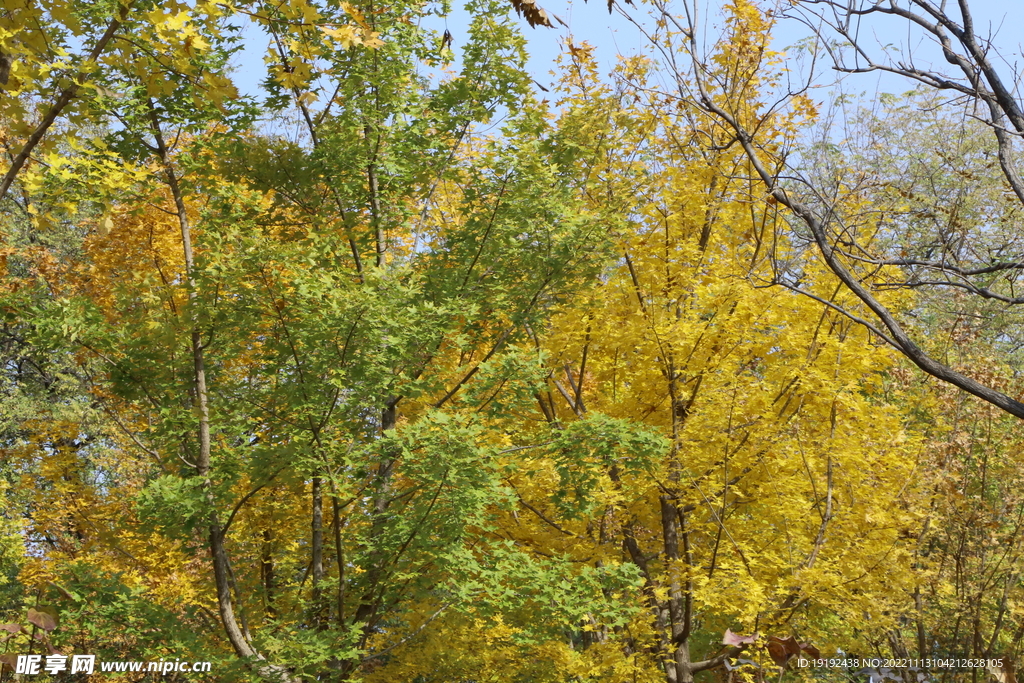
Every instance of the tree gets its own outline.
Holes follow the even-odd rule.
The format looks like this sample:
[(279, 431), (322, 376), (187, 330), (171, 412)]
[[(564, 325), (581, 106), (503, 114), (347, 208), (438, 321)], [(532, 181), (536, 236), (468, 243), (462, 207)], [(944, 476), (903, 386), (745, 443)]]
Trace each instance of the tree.
[[(66, 353), (88, 392), (86, 401), (109, 418), (98, 426), (72, 421), (38, 426), (19, 437), (24, 479), (35, 483), (27, 534), (36, 560), (20, 576), (42, 596), (51, 584), (66, 592), (65, 646), (119, 622), (118, 637), (97, 651), (159, 658), (200, 652), (232, 669), (225, 647), (263, 679), (292, 680), (315, 675), (350, 681), (394, 659), (390, 653), (441, 616), (476, 604), (509, 610), (498, 598), (516, 572), (532, 576), (526, 596), (539, 592), (554, 615), (581, 601), (608, 602), (602, 594), (570, 589), (552, 597), (543, 590), (572, 567), (519, 553), (488, 531), (496, 511), (508, 505), (501, 454), (515, 437), (514, 413), (539, 372), (535, 358), (516, 344), (557, 303), (591, 279), (607, 258), (598, 224), (558, 182), (538, 141), (548, 126), (525, 86), (521, 40), (497, 4), (477, 4), (461, 72), (433, 79), (418, 70), (424, 58), (447, 68), (454, 54), (413, 19), (431, 10), (416, 3), (386, 9), (321, 7), (341, 17), (322, 31), (305, 29), (289, 5), (259, 18), (276, 40), (271, 107), (294, 102), (306, 131), (302, 145), (246, 131), (227, 104), (207, 101), (201, 79), (219, 78), (227, 52), (198, 50), (162, 84), (147, 79), (153, 62), (103, 75), (124, 96), (111, 107), (122, 125), (76, 156), (73, 151), (22, 186), (17, 208), (64, 233), (75, 249), (65, 258), (15, 241), (11, 249), (26, 282), (6, 293), (5, 306), (36, 348)], [(99, 198), (88, 195), (87, 174), (69, 172), (77, 159), (94, 166), (97, 159), (115, 162), (118, 185)], [(474, 133), (501, 106), (508, 112), (504, 140), (488, 142)], [(197, 645), (194, 631), (210, 632), (215, 622), (226, 641)], [(631, 578), (613, 568), (601, 573), (614, 585)], [(212, 558), (212, 583), (202, 560)]]
[[(874, 652), (925, 657), (950, 654), (1003, 656), (1006, 666), (995, 675), (1010, 678), (1019, 661), (1020, 638), (1014, 599), (1019, 573), (1015, 499), (1004, 487), (1018, 476), (1006, 419), (1019, 416), (1019, 329), (1016, 294), (1020, 235), (1015, 223), (1021, 207), (1015, 168), (1019, 133), (1012, 122), (1017, 105), (1004, 84), (1016, 76), (1001, 74), (995, 45), (977, 34), (966, 0), (947, 12), (947, 4), (912, 1), (878, 3), (796, 2), (775, 8), (775, 16), (800, 19), (817, 32), (816, 52), (841, 73), (885, 72), (910, 78), (918, 88), (902, 96), (882, 95), (862, 108), (853, 99), (839, 97), (824, 125), (802, 145), (780, 145), (768, 123), (786, 111), (806, 110), (806, 88), (778, 87), (779, 99), (756, 116), (729, 88), (716, 61), (700, 51), (701, 22), (692, 3), (685, 19), (673, 19), (664, 6), (658, 11), (688, 44), (690, 69), (674, 68), (678, 94), (709, 114), (727, 146), (740, 147), (751, 164), (745, 175), (762, 188), (768, 210), (780, 212), (774, 237), (810, 251), (844, 284), (835, 295), (810, 289), (807, 267), (787, 254), (771, 259), (771, 271), (755, 275), (758, 282), (797, 291), (859, 323), (928, 373), (989, 402), (973, 406), (953, 392), (937, 388), (931, 398), (906, 372), (893, 375), (917, 400), (921, 428), (930, 434), (920, 475), (932, 492), (931, 511), (914, 534), (914, 587), (892, 632), (872, 636)], [(867, 37), (871, 19), (905, 21), (955, 69), (944, 72), (926, 64), (927, 55), (918, 51), (891, 58), (888, 50), (873, 51)], [(751, 57), (760, 64), (770, 59), (767, 52)], [(857, 299), (839, 301), (843, 289)], [(842, 129), (827, 123), (842, 118)]]
[[(1017, 419), (990, 404), (975, 401), (950, 385), (927, 386), (910, 371), (898, 371), (892, 377), (915, 399), (918, 424), (929, 436), (920, 475), (932, 490), (929, 514), (919, 531), (915, 565), (918, 578), (902, 627), (889, 636), (878, 638), (877, 649), (899, 657), (953, 656), (1003, 658), (1008, 672), (1019, 662), (1019, 627), (1013, 607), (1020, 569), (1017, 547), (1018, 509), (1012, 492), (1021, 472), (1013, 454), (1018, 448), (1012, 431)], [(977, 235), (973, 247), (1012, 231), (1020, 205), (1005, 194), (990, 137), (982, 124), (960, 125), (931, 93), (913, 92), (859, 108), (847, 107), (844, 146), (820, 144), (804, 152), (810, 179), (833, 178), (850, 168), (871, 179), (858, 190), (865, 222), (881, 219), (900, 228), (905, 247), (924, 234), (940, 234), (955, 223), (961, 233)], [(912, 302), (913, 322), (926, 338), (926, 349), (954, 368), (1010, 395), (1020, 394), (1014, 310), (963, 292), (945, 296), (936, 288), (919, 288)]]
[[(1021, 568), (1021, 508), (1017, 493), (1022, 470), (1015, 454), (1021, 448), (1015, 431), (1016, 419), (990, 404), (979, 402), (949, 386), (930, 388), (918, 385), (918, 394), (932, 393), (923, 416), (928, 435), (919, 476), (922, 484), (931, 490), (928, 511), (916, 534), (917, 544), (914, 554), (915, 585), (896, 628), (889, 634), (876, 634), (875, 651), (902, 658), (961, 657), (1001, 660), (1001, 665), (988, 667), (997, 677), (1011, 677), (1020, 664), (1024, 633), (1018, 608)], [(1019, 382), (1010, 369), (998, 366), (994, 358), (970, 342), (961, 362), (996, 387), (1014, 390)], [(971, 671), (972, 680), (985, 674)], [(909, 372), (903, 380), (910, 384)]]
[[(693, 681), (695, 675), (727, 666), (784, 666), (792, 655), (822, 650), (867, 651), (874, 635), (897, 626), (903, 592), (912, 590), (913, 532), (920, 523), (924, 491), (912, 479), (919, 441), (884, 386), (895, 359), (843, 316), (787, 291), (756, 285), (768, 268), (765, 252), (800, 265), (811, 292), (849, 304), (827, 272), (783, 239), (772, 239), (774, 214), (764, 210), (756, 185), (743, 178), (748, 162), (707, 115), (683, 100), (657, 93), (650, 65), (639, 59), (622, 64), (614, 86), (599, 82), (589, 47), (572, 45), (558, 141), (568, 183), (576, 183), (587, 198), (621, 216), (613, 225), (619, 259), (587, 306), (565, 309), (534, 340), (547, 354), (547, 388), (536, 396), (541, 413), (560, 433), (549, 446), (526, 452), (512, 482), (524, 510), (505, 522), (507, 533), (549, 553), (570, 552), (577, 562), (597, 567), (626, 560), (638, 570), (644, 583), (629, 595), (638, 612), (626, 625), (610, 625), (597, 618), (582, 619), (573, 638), (598, 661), (586, 673), (600, 680)], [(751, 4), (735, 2), (728, 20), (728, 38), (713, 60), (727, 87), (747, 117), (759, 116), (759, 90), (772, 76), (755, 57), (767, 39), (764, 22)], [(762, 122), (781, 147), (800, 122), (780, 115)]]
[[(989, 402), (1018, 417), (1024, 417), (1024, 403), (955, 369), (927, 348), (927, 343), (907, 315), (887, 304), (878, 294), (880, 290), (931, 291), (948, 299), (957, 291), (991, 303), (990, 315), (1011, 315), (1018, 302), (1016, 277), (1021, 268), (1019, 235), (1012, 230), (992, 232), (982, 225), (963, 225), (954, 214), (930, 228), (893, 221), (882, 208), (865, 205), (863, 193), (877, 180), (853, 169), (836, 178), (809, 177), (801, 168), (803, 156), (779, 149), (760, 130), (761, 121), (744, 119), (704, 56), (697, 38), (702, 30), (695, 5), (686, 2), (687, 20), (673, 19), (665, 5), (658, 5), (662, 18), (685, 36), (691, 58), (692, 87), (679, 73), (680, 94), (700, 103), (742, 148), (752, 164), (752, 177), (764, 185), (767, 202), (787, 212), (794, 222), (784, 230), (802, 234), (805, 241), (860, 303), (841, 309), (927, 373)], [(818, 51), (829, 56), (835, 69), (842, 73), (889, 72), (951, 96), (949, 105), (957, 109), (965, 132), (977, 120), (987, 127), (1006, 191), (1018, 205), (1024, 197), (1016, 169), (1016, 141), (1024, 131), (1019, 102), (1012, 93), (1015, 76), (998, 71), (995, 44), (977, 33), (967, 0), (957, 3), (957, 15), (927, 0), (853, 3), (809, 0), (796, 2), (779, 9), (778, 16), (798, 18), (819, 32)], [(907, 53), (900, 59), (890, 59), (880, 49), (875, 57), (861, 27), (876, 17), (904, 21), (937, 48), (937, 54), (952, 66), (951, 72), (920, 65), (920, 56)], [(778, 262), (770, 282), (801, 290), (800, 273)], [(806, 87), (784, 93), (768, 111), (806, 106)], [(950, 178), (954, 178), (961, 160), (949, 157), (944, 164)]]

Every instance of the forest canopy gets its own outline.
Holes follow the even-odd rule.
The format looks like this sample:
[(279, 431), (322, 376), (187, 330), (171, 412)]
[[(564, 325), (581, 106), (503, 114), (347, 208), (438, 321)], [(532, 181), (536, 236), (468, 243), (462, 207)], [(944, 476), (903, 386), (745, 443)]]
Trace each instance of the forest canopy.
[[(447, 2), (8, 0), (0, 12), (0, 354), (0, 680), (73, 680), (72, 658), (94, 655), (97, 675), (125, 681), (157, 680), (152, 670), (104, 667), (113, 662), (208, 663), (208, 667), (161, 669), (166, 681), (511, 682), (1014, 681), (1024, 654), (1024, 455), (1019, 276), (1024, 266), (1021, 100), (995, 40), (977, 29), (966, 0), (953, 9), (927, 0), (652, 3), (612, 9), (647, 33), (647, 47), (603, 74), (593, 45), (567, 38), (549, 91), (528, 72), (524, 31), (550, 31), (558, 18), (530, 0), (469, 0), (458, 40), (438, 19), (454, 12)], [(859, 29), (870, 18), (922, 32), (943, 62), (873, 50)], [(821, 66), (850, 78), (881, 71), (903, 78), (904, 92), (849, 98), (820, 89)], [(268, 46), (260, 95), (240, 94), (231, 64), (254, 30)], [(780, 22), (803, 22), (815, 35), (785, 53), (771, 39)]]

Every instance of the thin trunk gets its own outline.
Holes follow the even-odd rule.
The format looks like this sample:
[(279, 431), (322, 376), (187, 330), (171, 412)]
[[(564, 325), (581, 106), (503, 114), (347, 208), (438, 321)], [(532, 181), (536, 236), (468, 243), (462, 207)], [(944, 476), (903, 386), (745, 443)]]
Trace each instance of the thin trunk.
[(915, 588), (914, 596), (916, 615), (917, 642), (918, 647), (917, 658), (928, 658), (928, 650), (923, 611), (923, 599), (920, 591), (920, 587)]
[[(376, 490), (373, 499), (368, 543), (370, 548), (369, 565), (366, 569), (365, 576), (366, 584), (353, 618), (353, 623), (361, 625), (359, 648), (363, 649), (374, 631), (378, 617), (378, 612), (383, 596), (379, 588), (384, 576), (387, 560), (378, 544), (384, 535), (387, 522), (387, 511), (391, 501), (393, 471), (397, 461), (397, 454), (387, 453), (382, 455), (382, 459), (375, 474), (376, 482)], [(381, 433), (384, 437), (394, 430), (396, 423), (398, 398), (394, 397), (388, 400), (381, 414)], [(342, 667), (344, 681), (359, 665), (359, 659), (350, 659)]]
[[(371, 217), (375, 235), (376, 253), (376, 267), (383, 267), (385, 263), (386, 253), (385, 236), (383, 231), (377, 174), (377, 159), (380, 147), (380, 136), (378, 132), (367, 167), (367, 177), (370, 203)], [(372, 129), (368, 124), (364, 130), (368, 141), (372, 133)]]
[(674, 663), (676, 672), (675, 683), (693, 683), (694, 675), (691, 659), (688, 640), (680, 643), (676, 646)]
[[(239, 591), (231, 562), (229, 556), (227, 556), (227, 574), (229, 583), (234, 600), (239, 605), (238, 614), (238, 620), (241, 627), (242, 634), (246, 641), (251, 642), (252, 640), (244, 608), (244, 604)], [(220, 535), (224, 535), (224, 527)]]
[[(668, 675), (668, 680), (677, 683), (687, 683), (693, 680), (693, 674), (690, 668), (688, 611), (686, 607), (686, 598), (676, 569), (672, 569), (668, 579), (669, 583), (666, 603), (669, 616), (667, 640), (670, 645), (670, 652), (674, 650), (674, 664), (666, 664), (667, 669), (675, 668), (675, 676)], [(678, 526), (679, 510), (668, 496), (661, 496), (660, 501), (665, 562), (678, 566), (678, 561), (681, 557)]]
[[(671, 683), (693, 683), (693, 673), (691, 668), (689, 645), (691, 611), (688, 602), (688, 593), (684, 592), (678, 573), (680, 554), (680, 531), (679, 524), (682, 514), (672, 495), (661, 495), (660, 500), (663, 548), (666, 563), (671, 565), (666, 605), (669, 616), (667, 640), (673, 657), (672, 662), (666, 661), (667, 680)], [(674, 495), (681, 477), (678, 458), (680, 435), (685, 416), (676, 385), (677, 373), (669, 355), (665, 374), (668, 380), (668, 390), (670, 398), (671, 442), (671, 459), (668, 478), (670, 493)], [(688, 538), (684, 537), (684, 545), (688, 547)]]
[(321, 617), (321, 590), (320, 585), (324, 577), (323, 558), (322, 479), (318, 476), (314, 476), (312, 483), (311, 560), (312, 592), (312, 601), (313, 621), (318, 629), (323, 629), (326, 625)]
[(193, 381), (192, 400), (199, 417), (199, 452), (195, 466), (208, 510), (208, 540), (213, 566), (219, 614), (226, 634), (233, 648), (240, 657), (257, 661), (255, 668), (259, 675), (270, 680), (289, 682), (294, 680), (285, 668), (267, 663), (266, 658), (252, 647), (238, 623), (232, 598), (229, 562), (221, 525), (217, 514), (211, 474), (211, 446), (208, 392), (205, 367), (205, 353), (195, 309), (198, 299), (190, 223), (183, 197), (162, 132), (158, 113), (152, 100), (149, 100), (149, 114), (158, 155), (173, 198), (182, 238), (187, 283), (189, 288), (189, 305), (191, 353), (193, 361)]
[[(331, 493), (333, 538), (334, 540), (336, 561), (338, 569), (338, 583), (336, 597), (336, 606), (334, 620), (336, 625), (340, 631), (345, 623), (345, 610), (344, 606), (345, 592), (345, 562), (341, 536), (341, 530), (342, 522), (340, 513), (341, 509), (339, 501), (337, 488), (333, 480), (328, 479)], [(345, 677), (345, 662), (337, 657), (329, 659), (328, 666), (332, 671), (339, 672), (343, 681)], [(329, 617), (325, 623), (330, 621)]]
[(268, 618), (275, 618), (277, 614), (274, 604), (275, 594), (275, 567), (272, 552), (273, 536), (270, 529), (267, 529), (262, 532), (261, 567), (261, 578), (265, 593), (265, 612)]
[(345, 591), (345, 563), (341, 535), (340, 505), (338, 501), (337, 494), (332, 485), (332, 514), (333, 518), (332, 523), (333, 527), (336, 558), (338, 568), (337, 609), (337, 623), (339, 626), (344, 623), (345, 617), (344, 603)]

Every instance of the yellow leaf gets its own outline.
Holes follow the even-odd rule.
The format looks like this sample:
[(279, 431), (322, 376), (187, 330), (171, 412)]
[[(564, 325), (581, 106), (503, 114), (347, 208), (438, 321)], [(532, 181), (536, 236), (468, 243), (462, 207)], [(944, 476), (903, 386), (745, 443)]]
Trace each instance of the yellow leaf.
[(331, 39), (341, 45), (342, 49), (347, 49), (355, 45), (361, 44), (363, 40), (356, 27), (351, 25), (346, 25), (335, 29), (335, 28), (322, 27), (321, 30)]

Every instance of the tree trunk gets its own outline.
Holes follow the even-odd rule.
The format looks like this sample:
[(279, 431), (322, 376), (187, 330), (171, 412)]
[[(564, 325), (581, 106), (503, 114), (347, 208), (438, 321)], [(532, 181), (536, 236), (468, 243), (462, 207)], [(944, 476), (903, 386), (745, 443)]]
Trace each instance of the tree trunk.
[(230, 643), (240, 657), (256, 660), (255, 669), (259, 675), (269, 680), (291, 683), (295, 680), (285, 668), (268, 663), (265, 658), (252, 647), (239, 625), (235, 615), (229, 572), (229, 561), (224, 541), (224, 533), (217, 514), (211, 475), (211, 446), (208, 392), (206, 377), (204, 348), (194, 306), (199, 301), (194, 271), (194, 255), (191, 240), (191, 228), (182, 193), (162, 133), (159, 116), (154, 103), (149, 100), (149, 111), (156, 147), (174, 202), (182, 238), (186, 275), (189, 288), (189, 313), (191, 328), (190, 340), (193, 363), (193, 379), (192, 402), (199, 415), (198, 439), (199, 451), (195, 466), (208, 510), (208, 541), (213, 565), (219, 615)]

